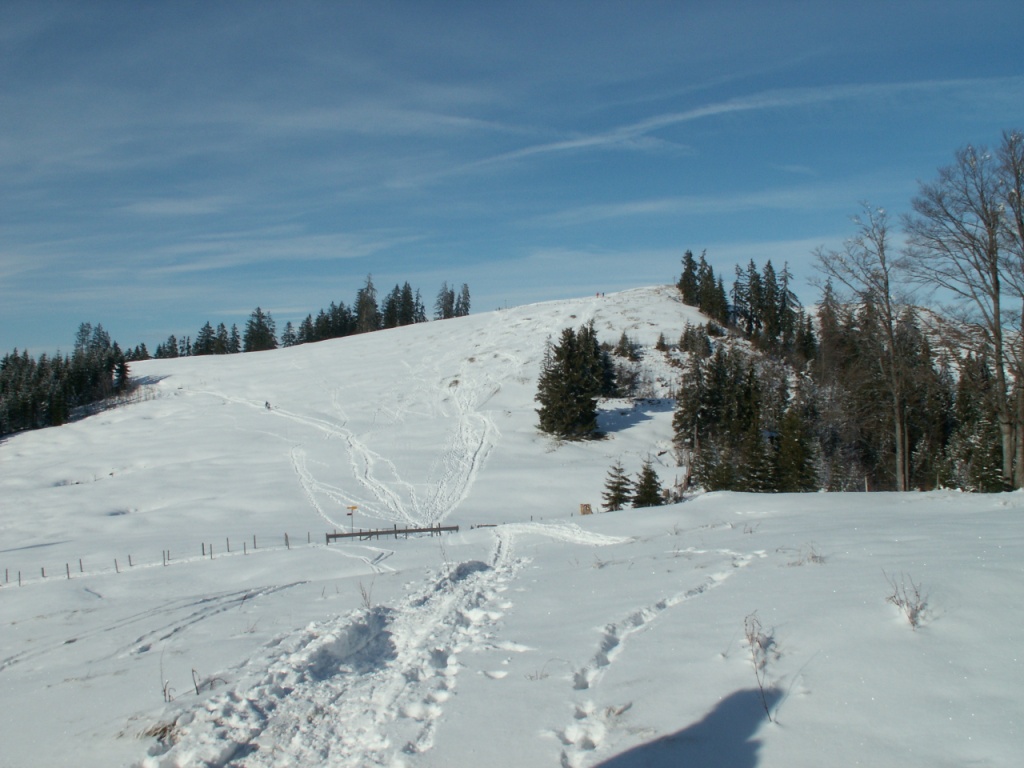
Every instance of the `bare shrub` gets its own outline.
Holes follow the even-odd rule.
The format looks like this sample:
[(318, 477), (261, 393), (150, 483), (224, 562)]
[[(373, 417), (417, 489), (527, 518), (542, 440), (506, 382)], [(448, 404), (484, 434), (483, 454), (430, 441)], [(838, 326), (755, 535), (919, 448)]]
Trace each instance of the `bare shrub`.
[(901, 573), (897, 582), (896, 576), (892, 576), (882, 571), (892, 591), (886, 600), (896, 606), (907, 619), (914, 631), (920, 626), (927, 608), (927, 596), (922, 590), (922, 585), (914, 582), (910, 576)]
[(813, 544), (807, 544), (800, 548), (798, 558), (788, 563), (789, 566), (802, 566), (806, 564), (824, 564), (826, 560), (825, 556), (819, 553)]
[(367, 611), (371, 610), (373, 606), (372, 599), (372, 591), (375, 579), (375, 577), (371, 580), (370, 587), (365, 587), (360, 580), (359, 587), (361, 598), (361, 602), (363, 606)]
[(771, 686), (767, 685), (767, 666), (770, 659), (778, 659), (780, 654), (776, 646), (773, 631), (765, 632), (755, 610), (746, 617), (744, 623), (745, 634), (749, 647), (756, 680), (762, 704), (769, 722), (774, 722), (771, 714), (768, 696)]

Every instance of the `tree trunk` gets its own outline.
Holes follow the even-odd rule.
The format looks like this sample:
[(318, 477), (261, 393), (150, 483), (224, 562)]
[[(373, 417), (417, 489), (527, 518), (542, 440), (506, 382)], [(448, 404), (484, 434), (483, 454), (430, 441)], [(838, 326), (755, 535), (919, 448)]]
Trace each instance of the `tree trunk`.
[(893, 413), (894, 423), (896, 491), (903, 492), (908, 489), (907, 456), (905, 410), (901, 399), (897, 395), (894, 399), (894, 409)]
[(1016, 395), (1016, 422), (1015, 426), (1016, 442), (1016, 461), (1014, 465), (1014, 487), (1019, 488), (1024, 487), (1024, 390), (1019, 383), (1015, 385)]

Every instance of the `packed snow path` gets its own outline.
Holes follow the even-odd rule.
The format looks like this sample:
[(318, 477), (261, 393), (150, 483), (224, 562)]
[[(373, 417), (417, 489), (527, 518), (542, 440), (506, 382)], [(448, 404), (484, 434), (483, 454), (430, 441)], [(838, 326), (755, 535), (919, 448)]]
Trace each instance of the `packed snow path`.
[(400, 755), (426, 751), (432, 746), (437, 721), (457, 685), (460, 652), (485, 646), (504, 610), (501, 595), (520, 564), (512, 554), (512, 534), (496, 531), (490, 562), (472, 561), (446, 566), (398, 608), (372, 605), (372, 591), (367, 591), (364, 607), (333, 620), (311, 624), (304, 630), (269, 645), (263, 653), (227, 675), (233, 682), (228, 690), (209, 699), (201, 709), (184, 711), (160, 730), (161, 741), (142, 764), (148, 768), (243, 765), (250, 766), (316, 765), (355, 766), (400, 764)]

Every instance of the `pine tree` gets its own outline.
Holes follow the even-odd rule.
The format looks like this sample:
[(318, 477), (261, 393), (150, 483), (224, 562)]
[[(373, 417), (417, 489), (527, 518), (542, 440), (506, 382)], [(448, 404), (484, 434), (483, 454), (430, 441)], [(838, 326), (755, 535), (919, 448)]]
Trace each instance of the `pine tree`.
[(801, 310), (797, 313), (796, 330), (794, 342), (794, 351), (798, 365), (815, 360), (818, 353), (818, 344), (810, 317)]
[(162, 345), (158, 345), (156, 350), (155, 357), (159, 359), (164, 358), (175, 358), (179, 356), (179, 342), (175, 335), (171, 334), (168, 338)]
[(607, 475), (604, 491), (602, 497), (606, 511), (617, 511), (623, 509), (631, 500), (633, 496), (633, 482), (625, 472), (621, 461), (617, 461), (610, 469)]
[(402, 294), (400, 287), (396, 284), (392, 291), (387, 296), (384, 301), (381, 313), (381, 327), (387, 329), (397, 327), (400, 323), (400, 318)]
[(761, 291), (759, 313), (762, 323), (762, 348), (772, 350), (778, 347), (782, 331), (780, 292), (776, 273), (769, 259), (762, 270)]
[(697, 306), (699, 294), (698, 289), (697, 266), (692, 251), (687, 250), (684, 255), (682, 262), (683, 266), (682, 274), (677, 285), (680, 291), (683, 303), (692, 306)]
[(424, 303), (423, 303), (420, 291), (417, 288), (414, 303), (415, 310), (414, 319), (414, 323), (418, 323), (427, 322), (428, 319)]
[(722, 278), (718, 277), (715, 282), (707, 307), (704, 311), (713, 319), (723, 326), (728, 325), (730, 318), (730, 311), (727, 296)]
[[(799, 300), (791, 288), (792, 275), (788, 268), (788, 263), (785, 263), (782, 271), (779, 276), (778, 314), (782, 347), (787, 350), (797, 344), (797, 337), (800, 332), (800, 324), (804, 316)], [(812, 359), (812, 357), (805, 356), (805, 359)]]
[(244, 352), (264, 351), (276, 349), (278, 345), (275, 330), (275, 324), (269, 312), (265, 312), (258, 306), (253, 312), (246, 324), (246, 329), (242, 340)]
[(446, 280), (439, 291), (435, 301), (435, 311), (434, 318), (440, 320), (452, 318), (456, 316), (456, 298), (454, 289), (449, 287)]
[(413, 324), (417, 322), (417, 312), (418, 292), (415, 297), (409, 283), (405, 282), (402, 287), (399, 304), (399, 325), (403, 326)]
[(296, 345), (298, 342), (298, 338), (291, 321), (287, 321), (281, 338), (281, 345), (284, 347), (290, 347)]
[(380, 314), (376, 296), (376, 291), (372, 279), (372, 275), (368, 275), (365, 286), (358, 291), (355, 306), (355, 333), (364, 333), (379, 330), (380, 326)]
[(660, 506), (663, 502), (662, 490), (658, 476), (653, 467), (652, 461), (649, 457), (644, 463), (636, 481), (631, 503), (633, 508)]
[(811, 436), (801, 416), (795, 408), (790, 408), (783, 417), (780, 427), (778, 452), (776, 457), (777, 477), (777, 490), (781, 492), (806, 492), (816, 490), (818, 484), (814, 467), (814, 455), (811, 443)]
[(620, 357), (636, 362), (640, 360), (639, 349), (639, 345), (628, 337), (627, 333), (623, 331), (614, 350), (614, 354)]
[(225, 325), (222, 321), (217, 327), (214, 348), (214, 353), (219, 355), (228, 354), (230, 345), (230, 337)]
[(468, 285), (464, 283), (458, 296), (455, 300), (454, 307), (454, 317), (460, 317), (468, 316), (470, 312), (470, 294)]
[(593, 328), (585, 326), (578, 335), (572, 328), (564, 329), (557, 344), (548, 343), (545, 353), (535, 399), (541, 406), (537, 409), (540, 429), (544, 432), (565, 439), (579, 439), (593, 436), (597, 428), (597, 400), (601, 393), (603, 378), (603, 367), (600, 357), (600, 349), (593, 337)]
[(196, 337), (195, 341), (192, 345), (192, 354), (196, 356), (201, 356), (214, 354), (215, 350), (216, 337), (215, 332), (211, 324), (207, 321), (200, 330)]
[(771, 493), (777, 491), (777, 483), (773, 451), (770, 441), (766, 439), (760, 427), (759, 421), (755, 421), (748, 430), (744, 440), (740, 447), (742, 466), (740, 471), (743, 481), (742, 490), (755, 493)]
[(297, 343), (302, 344), (314, 342), (318, 340), (314, 330), (312, 315), (308, 314), (301, 322), (297, 334)]
[(114, 387), (114, 391), (120, 394), (128, 391), (131, 387), (130, 367), (126, 359), (122, 357), (117, 361), (115, 369)]

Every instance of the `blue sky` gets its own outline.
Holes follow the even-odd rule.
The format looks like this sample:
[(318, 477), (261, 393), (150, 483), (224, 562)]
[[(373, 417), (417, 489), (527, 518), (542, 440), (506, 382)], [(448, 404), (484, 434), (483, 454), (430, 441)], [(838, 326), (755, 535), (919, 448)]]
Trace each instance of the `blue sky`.
[(429, 309), (442, 282), (470, 285), (474, 311), (674, 281), (684, 249), (702, 250), (730, 285), (734, 263), (789, 262), (802, 301), (813, 303), (811, 250), (838, 246), (852, 231), (849, 219), (866, 200), (899, 216), (918, 189), (965, 144), (997, 145), (1003, 130), (1024, 128), (1024, 4), (1017, 0), (842, 2), (277, 2), (6, 2), (0, 8), (0, 352), (27, 347), (35, 353), (70, 348), (79, 322), (101, 323), (122, 346), (155, 345), (169, 334), (194, 335), (204, 322), (242, 325), (257, 304), (272, 313), (279, 328), (337, 300), (350, 303), (370, 272), (381, 293), (406, 280), (421, 291)]

